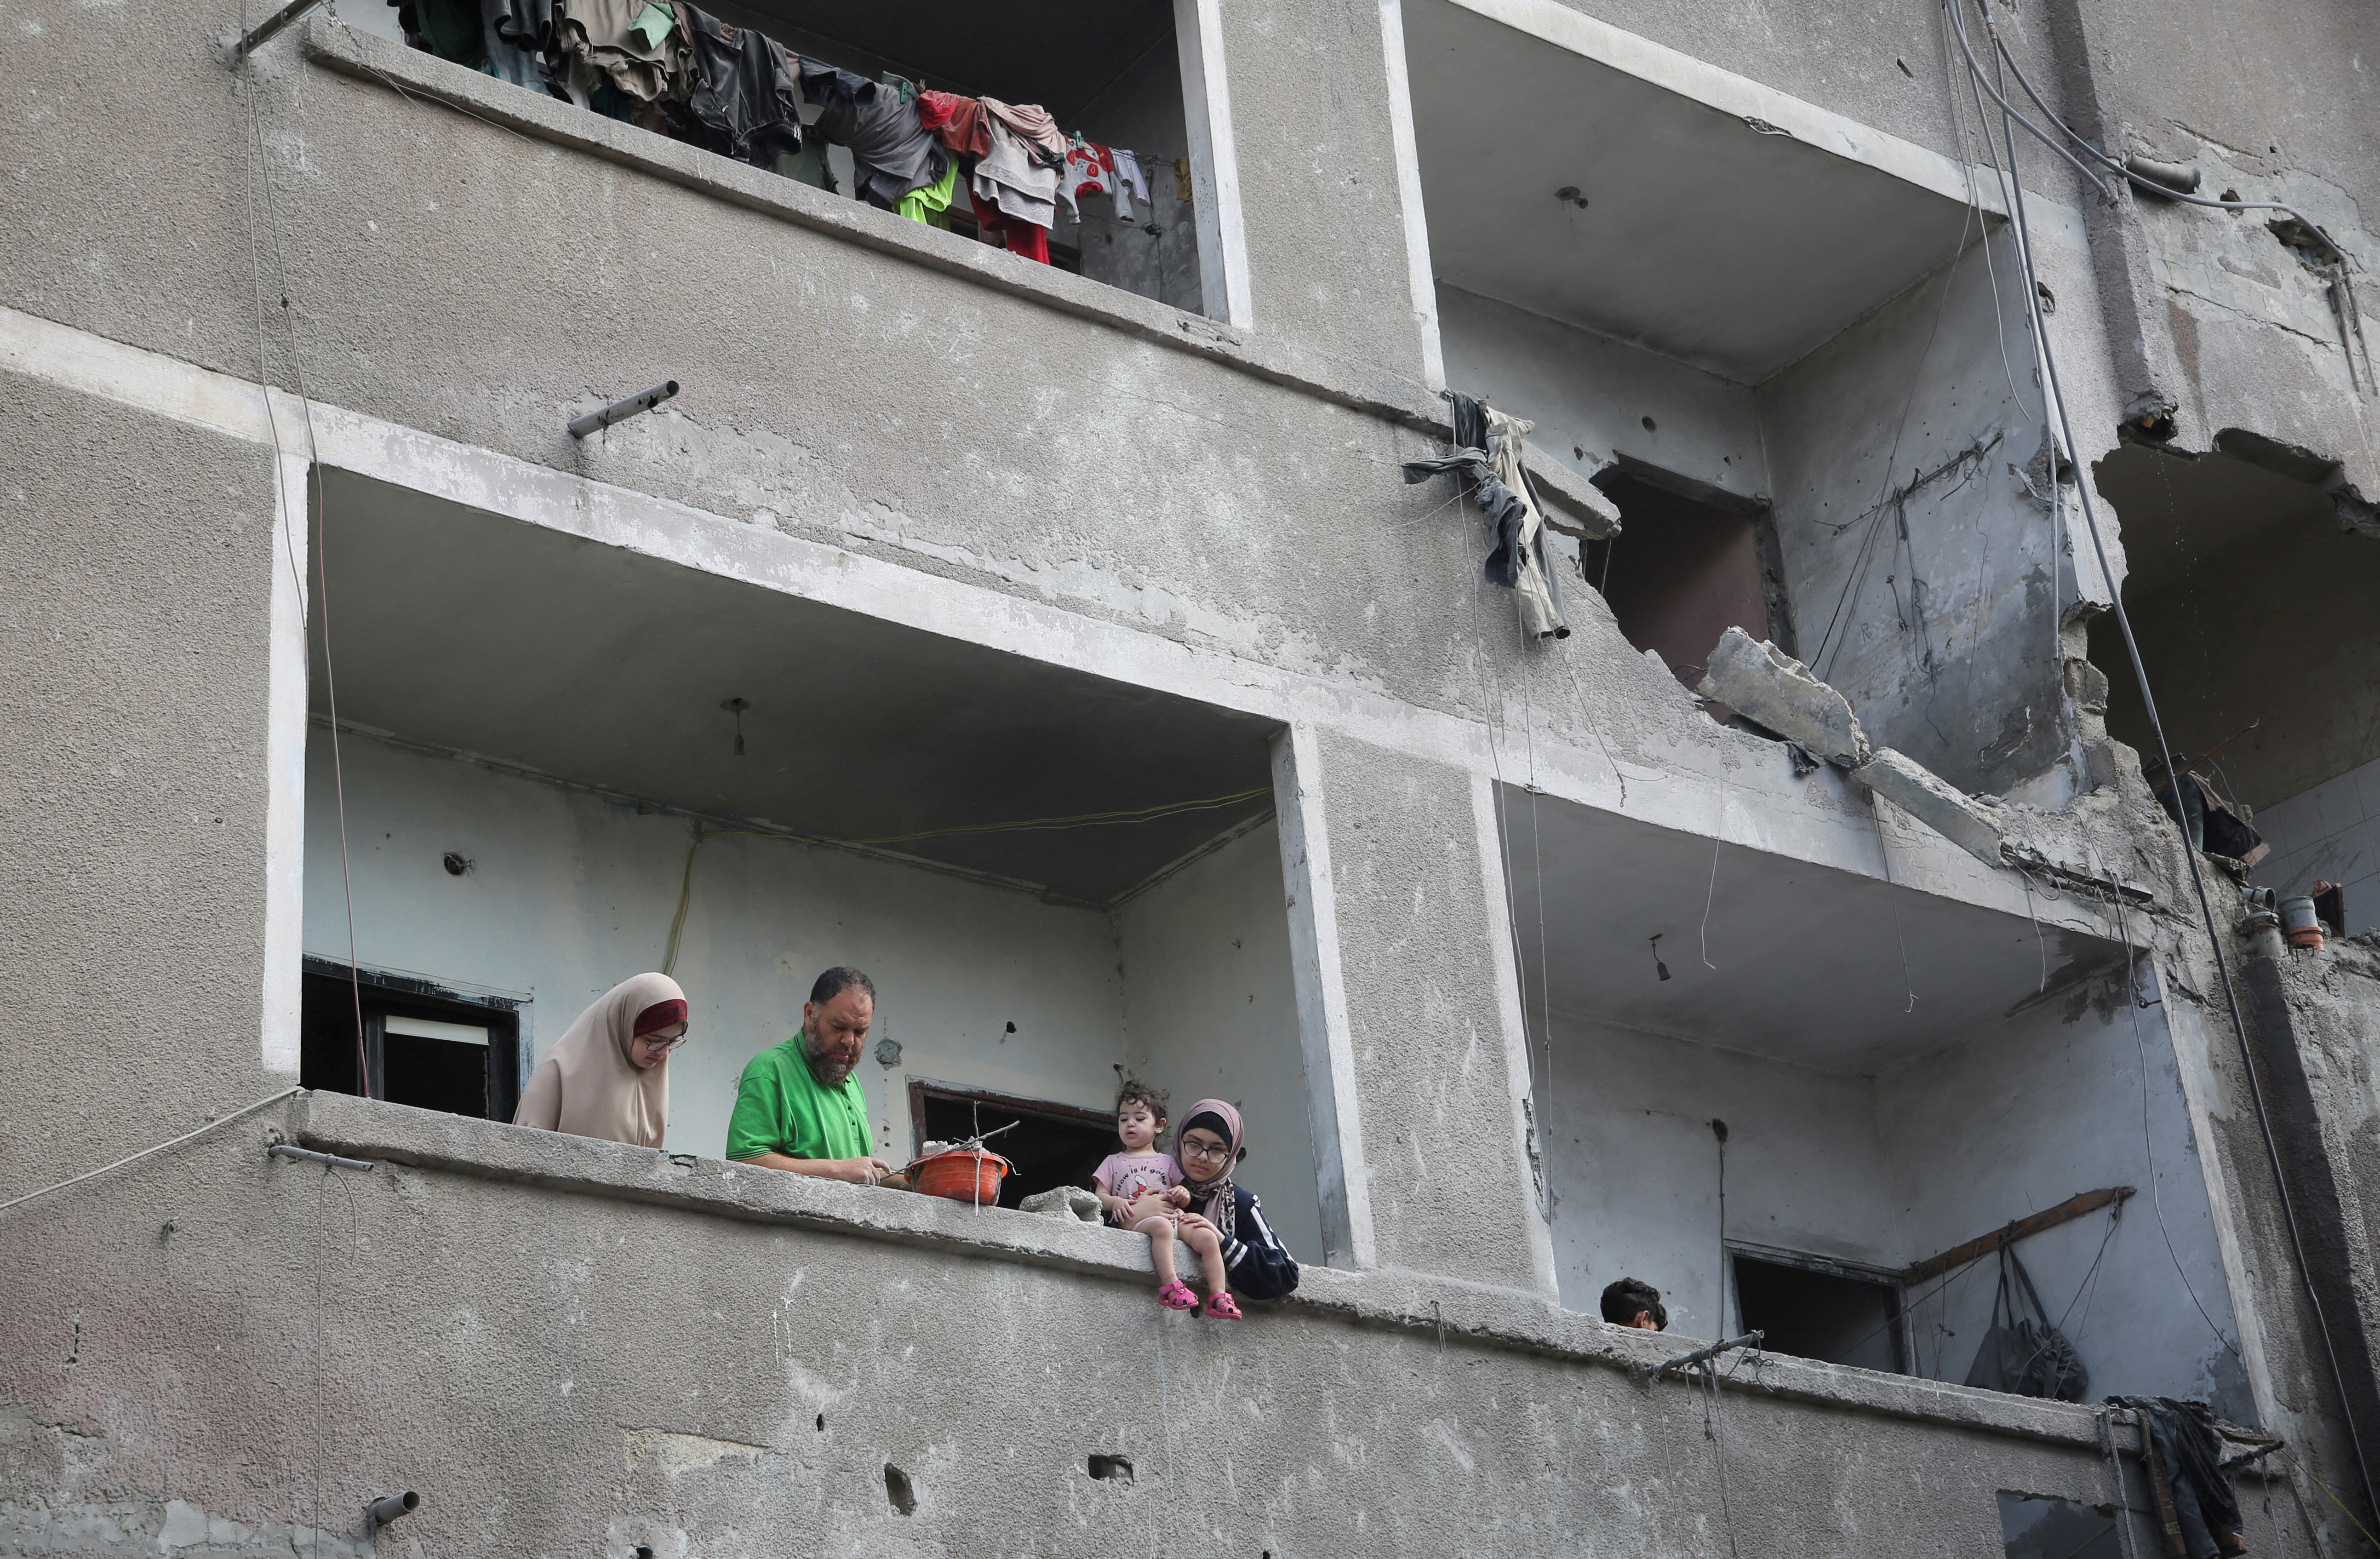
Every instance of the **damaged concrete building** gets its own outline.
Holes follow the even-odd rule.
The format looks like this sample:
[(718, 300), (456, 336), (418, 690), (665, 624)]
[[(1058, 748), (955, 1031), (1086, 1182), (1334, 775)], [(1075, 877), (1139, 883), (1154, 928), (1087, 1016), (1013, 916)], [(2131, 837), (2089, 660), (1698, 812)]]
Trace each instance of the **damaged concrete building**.
[[(914, 1555), (1784, 1554), (2131, 1559), (2192, 1549), (2175, 1492), (2228, 1490), (2251, 1553), (2367, 1553), (2379, 1427), (2380, 452), (2374, 442), (2377, 14), (2349, 1), (1805, 0), (1072, 0), (603, 4), (14, 0), (0, 11), (17, 109), (1, 186), (11, 969), (0, 1069), (0, 1555)], [(1123, 1076), (1241, 1107), (1252, 1188), (1303, 1273), (1233, 1326), (1157, 1306), (1145, 1237), (1015, 1207), (1109, 1153)], [(885, 1161), (1013, 1122), (999, 1207), (791, 1175), (721, 1156), (745, 1063), (795, 1031), (815, 973), (850, 963), (876, 980), (865, 1126)], [(691, 1007), (658, 1149), (512, 1125), (530, 1073), (596, 996), (641, 970), (670, 972)], [(1048, 108), (1067, 197), (1026, 224), (954, 149), (910, 187), (831, 128), (837, 90), (923, 120), (933, 93)], [(772, 39), (805, 102), (774, 140), (688, 134), (708, 37)], [(2204, 1401), (2225, 1460), (2194, 1484), (2115, 1396)], [(1622, 1277), (1659, 1289), (1668, 1334), (1608, 1323), (1597, 1297)]]

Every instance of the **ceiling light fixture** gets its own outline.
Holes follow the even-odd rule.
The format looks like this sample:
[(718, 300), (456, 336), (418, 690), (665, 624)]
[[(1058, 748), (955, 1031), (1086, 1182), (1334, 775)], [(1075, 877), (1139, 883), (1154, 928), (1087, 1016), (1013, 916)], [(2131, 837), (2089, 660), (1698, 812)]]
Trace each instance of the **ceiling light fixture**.
[(1589, 200), (1582, 194), (1581, 189), (1574, 186), (1566, 186), (1555, 191), (1555, 198), (1559, 201), (1574, 205), (1582, 210), (1589, 206)]

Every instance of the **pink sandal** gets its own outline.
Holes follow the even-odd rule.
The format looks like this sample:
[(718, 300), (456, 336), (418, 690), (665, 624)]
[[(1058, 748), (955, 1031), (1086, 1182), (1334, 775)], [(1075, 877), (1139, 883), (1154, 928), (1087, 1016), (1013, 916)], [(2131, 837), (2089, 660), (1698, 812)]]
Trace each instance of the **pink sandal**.
[(1159, 1289), (1158, 1295), (1160, 1304), (1169, 1309), (1179, 1311), (1194, 1309), (1197, 1304), (1196, 1297), (1184, 1283), (1177, 1279)]
[(1206, 1300), (1203, 1311), (1204, 1316), (1208, 1319), (1239, 1320), (1244, 1319), (1243, 1313), (1227, 1292), (1215, 1295)]

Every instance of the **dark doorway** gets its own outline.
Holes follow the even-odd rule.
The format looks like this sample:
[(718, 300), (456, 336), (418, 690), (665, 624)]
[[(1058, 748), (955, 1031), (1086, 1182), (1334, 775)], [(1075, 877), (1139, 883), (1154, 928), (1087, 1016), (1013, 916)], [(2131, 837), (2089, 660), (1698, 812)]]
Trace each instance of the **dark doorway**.
[(1681, 495), (1636, 477), (1611, 470), (1596, 481), (1621, 511), (1623, 533), (1610, 541), (1587, 544), (1582, 554), (1585, 578), (1601, 591), (1628, 642), (1639, 651), (1653, 650), (1689, 689), (1700, 683), (1708, 656), (1729, 627), (1739, 627), (1757, 638), (1772, 638), (1768, 597), (1764, 586), (1760, 541), (1755, 518)]
[(1897, 1284), (1886, 1279), (1862, 1276), (1841, 1267), (1816, 1261), (1804, 1265), (1735, 1253), (1731, 1261), (1740, 1316), (1744, 1329), (1765, 1332), (1764, 1348), (1777, 1353), (1889, 1372), (1905, 1372), (1900, 1293)]
[(920, 1152), (926, 1140), (958, 1141), (1015, 1123), (985, 1147), (1010, 1160), (1015, 1168), (1002, 1182), (999, 1205), (1014, 1209), (1025, 1198), (1065, 1184), (1089, 1188), (1091, 1175), (1105, 1157), (1121, 1150), (1111, 1115), (1061, 1104), (1016, 1098), (922, 1080), (910, 1082), (911, 1114)]
[[(422, 977), (362, 969), (351, 982), (346, 966), (308, 956), (301, 979), (301, 1085), (351, 1094), (368, 1091), (358, 1085), (359, 1065), (372, 1098), (463, 1115), (510, 1121), (517, 1104), (519, 1087), (519, 1005), (508, 998), (466, 994)], [(360, 1043), (356, 1018), (359, 1000), (362, 1021)]]

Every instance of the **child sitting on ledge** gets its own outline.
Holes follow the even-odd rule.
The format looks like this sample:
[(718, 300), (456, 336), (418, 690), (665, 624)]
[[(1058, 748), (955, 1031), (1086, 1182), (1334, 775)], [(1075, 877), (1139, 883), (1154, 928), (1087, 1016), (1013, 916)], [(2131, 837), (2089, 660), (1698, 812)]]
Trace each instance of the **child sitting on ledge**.
[[(1111, 1224), (1149, 1236), (1153, 1264), (1160, 1280), (1158, 1297), (1168, 1309), (1185, 1310), (1197, 1307), (1197, 1298), (1177, 1275), (1175, 1264), (1176, 1216), (1190, 1196), (1180, 1188), (1184, 1175), (1175, 1158), (1157, 1151), (1155, 1145), (1166, 1127), (1165, 1091), (1128, 1078), (1120, 1090), (1117, 1102), (1117, 1133), (1124, 1151), (1109, 1155), (1093, 1173), (1094, 1187)], [(1223, 1281), (1219, 1242), (1210, 1231), (1194, 1244), (1209, 1275), (1210, 1288), (1220, 1291)]]

